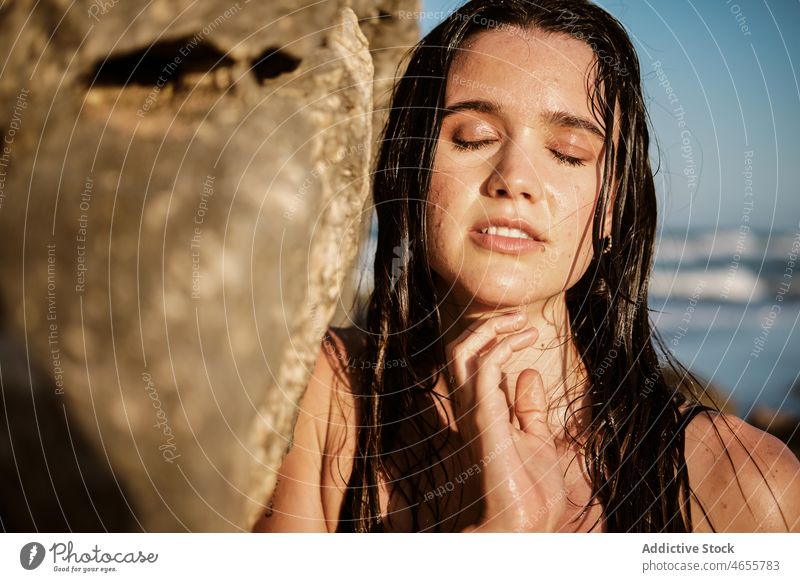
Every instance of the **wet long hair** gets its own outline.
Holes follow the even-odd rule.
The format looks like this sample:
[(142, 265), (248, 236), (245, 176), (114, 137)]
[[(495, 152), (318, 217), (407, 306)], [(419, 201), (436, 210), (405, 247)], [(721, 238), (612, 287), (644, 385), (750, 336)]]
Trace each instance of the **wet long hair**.
[[(371, 365), (359, 367), (353, 389), (357, 415), (357, 444), (337, 531), (381, 531), (378, 485), (380, 477), (394, 484), (391, 495), (401, 495), (412, 513), (412, 531), (441, 531), (445, 522), (434, 504), (427, 507), (435, 516), (423, 529), (418, 514), (427, 501), (422, 494), (438, 487), (431, 477), (434, 466), (444, 467), (443, 450), (449, 436), (449, 424), (430, 420), (438, 379), (446, 364), (437, 291), (427, 259), (426, 199), (443, 112), (446, 80), (454, 58), (467, 39), (483, 31), (510, 27), (531, 28), (568, 35), (589, 44), (596, 56), (596, 80), (586, 86), (595, 116), (604, 129), (606, 154), (592, 234), (594, 257), (583, 277), (565, 293), (573, 339), (589, 376), (589, 422), (581, 441), (593, 492), (589, 504), (600, 503), (606, 532), (691, 532), (690, 490), (684, 454), (684, 426), (701, 410), (718, 410), (700, 403), (703, 387), (669, 352), (650, 326), (647, 298), (657, 224), (657, 207), (653, 175), (648, 157), (649, 137), (637, 56), (627, 33), (616, 19), (596, 5), (581, 0), (471, 0), (449, 16), (414, 46), (407, 56), (407, 70), (396, 80), (373, 175), (372, 189), (378, 226), (372, 290), (363, 309), (366, 344), (360, 360)], [(603, 219), (608, 201), (613, 200), (611, 235), (613, 251), (603, 255)], [(397, 269), (398, 250), (411, 245), (402, 269)], [(614, 104), (620, 112), (619, 127), (615, 127)], [(580, 412), (570, 406), (570, 416)]]

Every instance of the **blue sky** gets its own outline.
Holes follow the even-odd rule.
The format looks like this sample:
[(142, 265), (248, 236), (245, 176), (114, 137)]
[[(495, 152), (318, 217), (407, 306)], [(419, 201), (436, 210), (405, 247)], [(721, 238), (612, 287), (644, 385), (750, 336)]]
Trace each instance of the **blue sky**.
[[(747, 201), (753, 201), (749, 225), (763, 229), (797, 229), (800, 218), (800, 85), (800, 1), (720, 0), (716, 1), (638, 0), (630, 2), (599, 1), (600, 5), (616, 16), (628, 30), (638, 51), (652, 125), (661, 154), (661, 169), (656, 178), (662, 207), (661, 222), (668, 229), (681, 231), (687, 228), (736, 227), (742, 223)], [(465, 2), (457, 0), (423, 0), (422, 34), (437, 24), (436, 12), (448, 13)], [(746, 168), (752, 171), (752, 197), (745, 199)], [(683, 108), (685, 125), (680, 127), (674, 111), (679, 104)], [(685, 128), (690, 132), (689, 148), (682, 149)], [(661, 83), (667, 81), (674, 92), (671, 100)], [(662, 65), (657, 75), (656, 61)]]

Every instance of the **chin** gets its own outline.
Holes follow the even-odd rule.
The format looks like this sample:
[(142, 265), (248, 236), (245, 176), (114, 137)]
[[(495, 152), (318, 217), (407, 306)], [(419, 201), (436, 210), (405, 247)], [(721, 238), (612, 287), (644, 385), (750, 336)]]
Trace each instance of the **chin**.
[(512, 307), (539, 302), (561, 293), (564, 288), (558, 284), (567, 275), (535, 261), (527, 265), (522, 258), (508, 255), (496, 255), (487, 260), (484, 256), (466, 253), (458, 256), (458, 260), (445, 262), (434, 262), (430, 265), (436, 276), (440, 299), (453, 302), (463, 306), (471, 304), (486, 306), (491, 308)]
[(518, 273), (513, 276), (505, 276), (487, 273), (486, 277), (474, 276), (458, 280), (453, 287), (453, 293), (456, 293), (460, 304), (472, 304), (484, 306), (491, 308), (514, 307), (539, 301), (547, 298), (553, 294), (541, 286), (541, 282), (537, 283), (532, 275), (522, 276)]

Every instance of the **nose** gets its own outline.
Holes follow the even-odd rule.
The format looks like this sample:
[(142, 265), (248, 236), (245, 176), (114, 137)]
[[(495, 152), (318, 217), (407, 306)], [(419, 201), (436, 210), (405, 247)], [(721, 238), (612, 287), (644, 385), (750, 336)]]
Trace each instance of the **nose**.
[(500, 151), (487, 185), (488, 192), (493, 197), (514, 197), (521, 196), (533, 202), (539, 199), (541, 195), (541, 182), (533, 162), (532, 157), (520, 143), (507, 142)]

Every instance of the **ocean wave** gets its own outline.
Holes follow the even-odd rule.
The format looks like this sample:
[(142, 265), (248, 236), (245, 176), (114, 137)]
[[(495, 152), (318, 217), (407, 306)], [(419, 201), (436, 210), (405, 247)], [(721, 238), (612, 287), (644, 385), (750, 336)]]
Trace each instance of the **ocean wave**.
[(656, 264), (678, 264), (690, 266), (700, 264), (744, 261), (757, 264), (776, 261), (785, 262), (791, 250), (797, 233), (792, 231), (761, 232), (744, 228), (727, 228), (722, 230), (691, 232), (681, 235), (674, 233), (661, 233), (656, 240)]
[(716, 269), (704, 270), (682, 269), (678, 272), (666, 270), (654, 270), (650, 282), (649, 293), (651, 297), (672, 299), (681, 298), (692, 298), (709, 301), (744, 303), (765, 301), (769, 295), (769, 287), (766, 282), (755, 275), (752, 271), (742, 268), (734, 269)]

